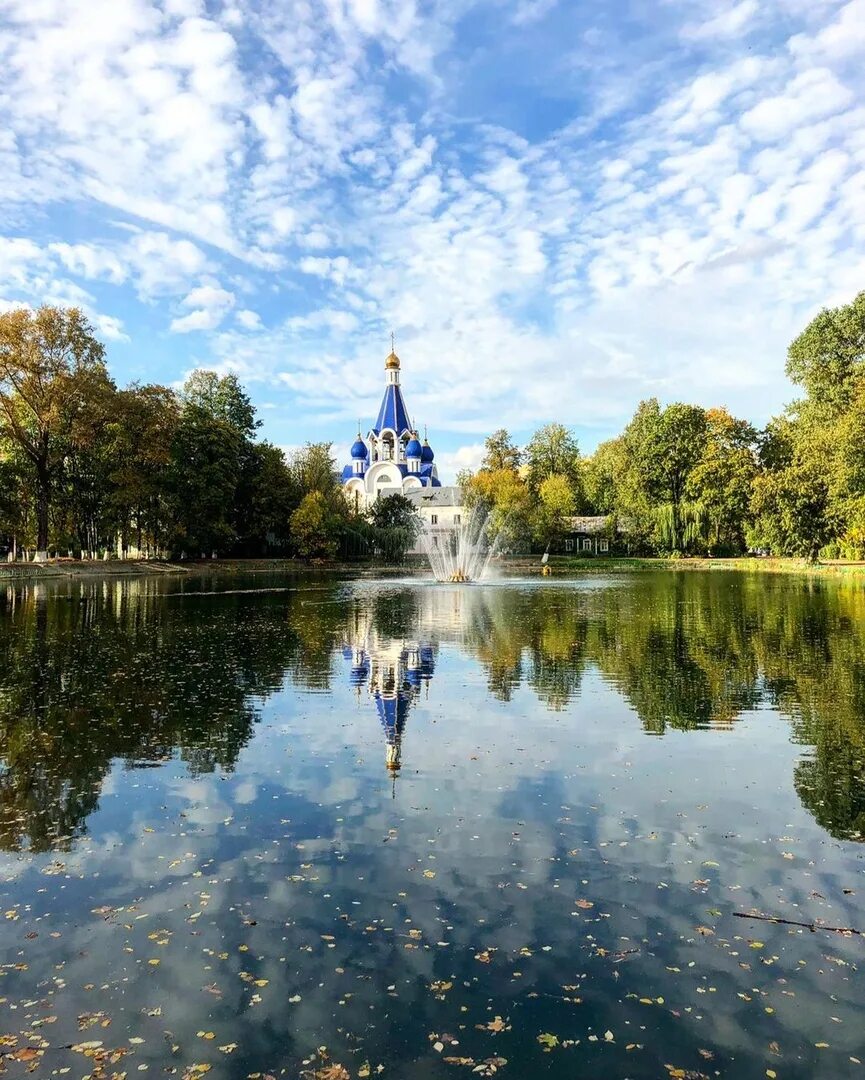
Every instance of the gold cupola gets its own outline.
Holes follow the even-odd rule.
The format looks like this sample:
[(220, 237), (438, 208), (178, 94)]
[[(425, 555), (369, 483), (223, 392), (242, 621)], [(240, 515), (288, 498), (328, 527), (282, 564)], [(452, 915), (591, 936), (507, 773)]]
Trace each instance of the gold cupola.
[(391, 336), (391, 352), (386, 359), (385, 364), (385, 369), (388, 371), (400, 371), (400, 360), (395, 351), (394, 335), (392, 331)]

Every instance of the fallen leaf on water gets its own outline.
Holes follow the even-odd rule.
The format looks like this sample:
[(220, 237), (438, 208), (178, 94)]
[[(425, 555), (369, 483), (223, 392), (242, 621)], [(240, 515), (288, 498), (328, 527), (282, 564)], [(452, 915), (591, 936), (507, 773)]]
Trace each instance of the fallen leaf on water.
[(493, 1020), (484, 1025), (476, 1025), (478, 1030), (486, 1030), (494, 1033), (498, 1033), (503, 1031), (510, 1030), (511, 1026), (497, 1014)]
[(315, 1072), (315, 1080), (351, 1080), (350, 1073), (343, 1065), (334, 1063), (325, 1067)]

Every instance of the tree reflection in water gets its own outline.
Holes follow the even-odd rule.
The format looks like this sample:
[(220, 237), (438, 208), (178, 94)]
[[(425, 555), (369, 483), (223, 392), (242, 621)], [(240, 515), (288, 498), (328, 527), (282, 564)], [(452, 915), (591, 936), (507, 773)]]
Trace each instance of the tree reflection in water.
[(83, 831), (114, 761), (135, 769), (177, 758), (191, 775), (230, 769), (251, 737), (261, 704), (286, 682), (318, 693), (345, 679), (366, 696), (384, 731), (387, 768), (398, 770), (409, 709), (424, 689), (446, 701), (454, 692), (436, 664), (441, 649), (455, 649), (481, 666), (490, 695), (507, 703), (525, 686), (548, 709), (565, 714), (591, 673), (622, 694), (648, 734), (730, 727), (747, 712), (772, 707), (791, 720), (793, 740), (807, 749), (795, 770), (795, 791), (819, 824), (835, 837), (862, 839), (865, 820), (865, 591), (853, 583), (721, 572), (648, 574), (602, 582), (463, 587), (291, 581), (285, 591), (255, 593), (167, 578), (8, 588), (0, 617), (0, 845), (7, 849), (63, 850)]

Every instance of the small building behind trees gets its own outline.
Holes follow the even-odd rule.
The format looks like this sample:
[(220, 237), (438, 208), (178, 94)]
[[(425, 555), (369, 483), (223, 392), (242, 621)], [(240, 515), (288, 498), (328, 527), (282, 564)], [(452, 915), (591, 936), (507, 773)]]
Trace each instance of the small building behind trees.
[(558, 554), (580, 556), (604, 556), (621, 552), (625, 545), (622, 528), (616, 525), (615, 519), (610, 515), (598, 516), (573, 516), (569, 518), (561, 537), (550, 544), (551, 554)]

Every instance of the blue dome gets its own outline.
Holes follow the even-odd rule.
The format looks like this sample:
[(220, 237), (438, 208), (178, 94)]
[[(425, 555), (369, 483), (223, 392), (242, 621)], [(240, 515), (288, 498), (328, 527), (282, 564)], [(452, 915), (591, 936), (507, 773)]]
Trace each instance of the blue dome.
[(427, 440), (425, 438), (421, 453), (421, 460), (425, 463), (431, 463), (434, 459), (434, 453)]
[(357, 439), (351, 447), (351, 458), (358, 460), (366, 460), (368, 457), (368, 450), (365, 444), (359, 435)]
[(422, 448), (420, 443), (416, 436), (413, 436), (406, 446), (406, 458), (414, 459), (418, 459), (422, 458)]

